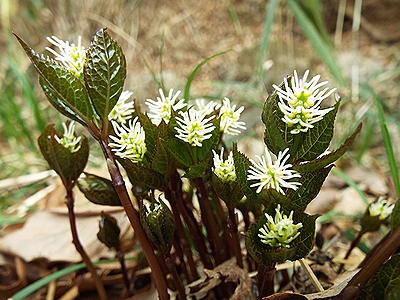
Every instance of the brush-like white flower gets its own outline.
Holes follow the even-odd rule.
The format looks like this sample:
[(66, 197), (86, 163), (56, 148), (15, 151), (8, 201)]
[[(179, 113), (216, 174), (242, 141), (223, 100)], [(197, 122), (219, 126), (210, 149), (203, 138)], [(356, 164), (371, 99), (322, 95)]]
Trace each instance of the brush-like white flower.
[(48, 41), (59, 49), (59, 52), (49, 47), (44, 48), (55, 55), (55, 59), (60, 61), (69, 71), (79, 78), (83, 75), (83, 67), (85, 62), (86, 56), (85, 51), (85, 47), (81, 45), (81, 36), (78, 37), (78, 43), (76, 46), (74, 43), (70, 44), (69, 41), (64, 41), (55, 36), (50, 37), (45, 37)]
[(309, 71), (307, 70), (304, 74), (303, 78), (299, 78), (295, 69), (290, 85), (285, 77), (284, 80), (285, 90), (275, 85), (273, 85), (280, 99), (278, 105), (284, 116), (282, 119), (290, 129), (290, 133), (295, 134), (302, 132), (306, 132), (315, 126), (313, 124), (323, 119), (323, 117), (334, 108), (321, 109), (320, 106), (323, 100), (330, 96), (336, 89), (330, 89), (326, 87), (320, 92), (320, 88), (328, 84), (328, 81), (318, 82), (321, 76), (319, 75), (314, 76), (310, 81), (307, 81)]
[(142, 126), (138, 121), (138, 117), (135, 118), (128, 121), (128, 126), (124, 124), (119, 124), (114, 121), (111, 122), (113, 126), (116, 136), (110, 135), (110, 139), (115, 142), (109, 143), (109, 146), (113, 148), (112, 151), (114, 151), (116, 155), (122, 158), (126, 158), (130, 159), (133, 163), (141, 162), (147, 150), (145, 139), (145, 132)]
[(241, 131), (246, 129), (245, 122), (239, 121), (240, 115), (243, 111), (244, 107), (242, 106), (235, 111), (236, 105), (231, 106), (230, 99), (225, 97), (222, 105), (220, 109), (220, 126), (221, 132), (232, 135), (238, 135)]
[(181, 109), (187, 106), (184, 99), (177, 100), (177, 99), (181, 92), (179, 89), (174, 95), (173, 93), (173, 89), (170, 89), (169, 93), (167, 97), (164, 94), (163, 90), (160, 87), (159, 91), (161, 98), (157, 96), (157, 100), (147, 99), (145, 102), (149, 109), (149, 111), (147, 114), (151, 120), (154, 124), (159, 125), (163, 119), (167, 124), (171, 117), (172, 110), (176, 111)]
[(259, 162), (250, 159), (252, 164), (248, 171), (247, 180), (256, 180), (257, 182), (249, 186), (252, 187), (258, 187), (255, 193), (260, 193), (264, 188), (269, 189), (274, 189), (284, 195), (285, 193), (282, 188), (288, 188), (296, 190), (301, 183), (288, 180), (295, 178), (299, 178), (302, 176), (291, 168), (293, 164), (286, 164), (286, 163), (290, 157), (289, 148), (279, 152), (277, 159), (273, 160), (272, 155), (265, 146), (265, 156), (256, 156)]
[(132, 115), (134, 111), (134, 102), (132, 101), (128, 101), (131, 96), (134, 93), (127, 90), (122, 92), (116, 104), (111, 111), (108, 116), (108, 118), (111, 122), (113, 120), (118, 122), (122, 124), (125, 124), (128, 120), (132, 118)]
[(216, 102), (212, 101), (208, 101), (208, 102), (204, 99), (195, 99), (196, 109), (205, 116), (212, 114), (217, 109), (219, 105)]
[(300, 235), (299, 229), (303, 227), (302, 223), (293, 224), (293, 211), (291, 211), (289, 216), (282, 214), (280, 210), (280, 206), (279, 203), (275, 211), (275, 218), (266, 213), (264, 214), (267, 219), (267, 223), (262, 226), (259, 231), (258, 237), (260, 237), (262, 243), (266, 244), (274, 248), (289, 248), (292, 241)]
[(394, 204), (390, 204), (388, 201), (381, 197), (376, 202), (372, 203), (369, 207), (369, 212), (370, 216), (378, 216), (381, 221), (385, 220), (388, 216), (390, 216), (394, 208)]
[(72, 153), (76, 152), (80, 149), (81, 145), (81, 141), (82, 137), (81, 136), (77, 137), (75, 135), (75, 123), (74, 121), (70, 121), (68, 125), (68, 127), (66, 123), (62, 123), (63, 129), (64, 129), (64, 133), (62, 137), (61, 138), (56, 135), (54, 136), (57, 142), (63, 146), (67, 149)]
[(230, 183), (235, 181), (236, 179), (236, 175), (234, 162), (232, 150), (229, 154), (228, 157), (225, 161), (223, 158), (224, 147), (223, 149), (222, 147), (221, 152), (219, 156), (213, 149), (213, 159), (214, 165), (212, 169), (214, 173), (222, 182), (226, 183)]
[(192, 146), (202, 147), (202, 141), (209, 139), (212, 135), (212, 131), (216, 128), (210, 121), (213, 117), (204, 118), (206, 117), (200, 112), (193, 108), (192, 108), (184, 112), (180, 111), (180, 116), (176, 117), (176, 120), (179, 126), (176, 126), (175, 129), (177, 132), (176, 137), (188, 143)]

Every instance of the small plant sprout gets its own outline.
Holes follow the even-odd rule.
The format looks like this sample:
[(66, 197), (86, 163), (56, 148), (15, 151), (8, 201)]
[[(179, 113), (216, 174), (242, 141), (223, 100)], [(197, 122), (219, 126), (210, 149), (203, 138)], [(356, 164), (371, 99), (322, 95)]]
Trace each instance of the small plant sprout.
[(117, 123), (125, 124), (128, 120), (132, 118), (132, 115), (134, 111), (134, 102), (132, 101), (128, 101), (131, 96), (134, 93), (127, 90), (122, 92), (116, 104), (110, 113), (109, 112), (108, 118), (110, 121), (113, 120), (119, 122)]
[(370, 204), (369, 211), (370, 216), (378, 216), (381, 221), (385, 220), (388, 216), (390, 216), (393, 210), (394, 206), (395, 205), (391, 204), (386, 200), (382, 197), (381, 197), (375, 202)]
[(177, 132), (176, 137), (190, 144), (191, 146), (202, 147), (202, 142), (212, 137), (212, 132), (216, 127), (209, 121), (214, 117), (205, 118), (204, 114), (197, 110), (192, 108), (184, 112), (180, 112), (181, 117), (176, 117), (176, 120), (179, 126), (176, 126), (175, 129)]
[(167, 124), (171, 117), (171, 112), (172, 110), (176, 111), (181, 109), (187, 106), (184, 99), (177, 100), (178, 96), (180, 95), (181, 91), (179, 90), (174, 94), (171, 88), (167, 97), (164, 94), (163, 90), (160, 87), (159, 91), (161, 98), (157, 96), (157, 100), (147, 99), (145, 103), (148, 107), (149, 111), (147, 114), (154, 124), (159, 125), (163, 119)]
[(323, 117), (334, 108), (321, 109), (320, 106), (323, 100), (330, 96), (336, 89), (330, 89), (327, 87), (320, 91), (319, 89), (328, 83), (328, 81), (318, 82), (321, 76), (319, 75), (314, 76), (311, 80), (307, 82), (309, 71), (307, 70), (304, 74), (303, 78), (299, 78), (296, 69), (290, 83), (290, 85), (285, 77), (284, 82), (285, 88), (283, 89), (275, 85), (273, 85), (280, 99), (278, 105), (284, 116), (281, 120), (286, 123), (289, 128), (293, 128), (290, 131), (291, 134), (297, 134), (301, 132), (306, 132), (315, 126), (311, 125), (323, 119)]
[(80, 149), (81, 145), (81, 141), (82, 137), (81, 136), (77, 137), (75, 135), (75, 123), (74, 121), (70, 121), (70, 122), (62, 124), (64, 130), (64, 134), (61, 138), (56, 135), (54, 136), (58, 143), (65, 147), (67, 149), (72, 153), (76, 152)]
[(295, 171), (291, 169), (292, 164), (286, 164), (286, 163), (290, 157), (289, 148), (279, 152), (276, 160), (273, 160), (272, 155), (265, 146), (265, 156), (261, 156), (255, 155), (259, 162), (259, 163), (251, 159), (250, 160), (252, 164), (248, 171), (247, 180), (257, 180), (257, 182), (249, 186), (252, 187), (258, 187), (255, 193), (260, 193), (264, 188), (269, 189), (274, 189), (280, 193), (285, 194), (282, 188), (289, 188), (295, 190), (302, 184), (298, 182), (288, 181), (288, 180), (301, 177), (301, 175)]
[(293, 211), (291, 211), (289, 216), (281, 213), (280, 208), (280, 203), (275, 210), (275, 218), (266, 213), (265, 214), (267, 221), (259, 230), (258, 236), (261, 240), (261, 242), (274, 248), (290, 248), (290, 245), (294, 239), (296, 239), (300, 234), (299, 229), (303, 227), (302, 223), (293, 224)]
[(240, 114), (243, 112), (244, 108), (242, 105), (239, 109), (238, 108), (235, 112), (236, 106), (236, 105), (231, 106), (230, 99), (226, 97), (225, 97), (223, 101), (223, 103), (220, 110), (220, 115), (221, 121), (220, 126), (221, 132), (232, 135), (236, 135), (240, 133), (240, 130), (246, 130), (245, 124), (246, 123), (242, 121), (238, 121), (240, 117)]
[(232, 152), (229, 153), (228, 157), (225, 161), (223, 158), (224, 147), (223, 149), (222, 147), (221, 152), (219, 156), (213, 149), (213, 161), (214, 165), (212, 169), (214, 173), (222, 182), (226, 183), (230, 183), (235, 181), (236, 179), (236, 175), (234, 161)]
[(127, 127), (125, 124), (119, 124), (114, 121), (111, 122), (113, 126), (116, 136), (110, 135), (110, 139), (114, 141), (114, 142), (109, 143), (109, 145), (115, 153), (115, 154), (121, 158), (126, 158), (130, 159), (133, 163), (141, 162), (147, 150), (145, 140), (145, 132), (143, 128), (137, 118), (129, 120)]
[(70, 44), (69, 41), (64, 41), (55, 36), (45, 38), (50, 42), (50, 43), (59, 48), (59, 52), (49, 47), (44, 48), (55, 55), (55, 59), (61, 61), (64, 66), (72, 73), (79, 78), (83, 75), (83, 68), (86, 57), (85, 51), (85, 47), (81, 45), (81, 36), (78, 37), (78, 43), (76, 46), (74, 43)]

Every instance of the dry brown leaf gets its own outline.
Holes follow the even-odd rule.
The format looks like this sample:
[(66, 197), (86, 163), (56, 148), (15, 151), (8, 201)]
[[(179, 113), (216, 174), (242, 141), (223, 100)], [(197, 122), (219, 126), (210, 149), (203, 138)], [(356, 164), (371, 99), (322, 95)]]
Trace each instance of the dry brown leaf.
[[(72, 243), (69, 220), (67, 214), (59, 214), (43, 210), (30, 215), (23, 228), (7, 235), (0, 246), (1, 250), (13, 253), (21, 257), (27, 261), (42, 257), (52, 261), (59, 261), (80, 262), (81, 258)], [(92, 260), (97, 260), (108, 250), (97, 238), (99, 215), (97, 214), (87, 216), (77, 216), (77, 223), (79, 238), (84, 248)], [(117, 220), (122, 232), (125, 231), (129, 223), (124, 212), (117, 212), (112, 214)]]

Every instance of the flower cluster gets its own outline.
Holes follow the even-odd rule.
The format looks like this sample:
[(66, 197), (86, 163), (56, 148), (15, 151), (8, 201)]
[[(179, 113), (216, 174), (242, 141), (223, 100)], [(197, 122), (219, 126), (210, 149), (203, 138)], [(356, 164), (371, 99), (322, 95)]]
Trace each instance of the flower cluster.
[(240, 133), (240, 130), (245, 130), (246, 128), (244, 121), (239, 121), (240, 115), (243, 111), (244, 107), (242, 106), (235, 111), (236, 105), (231, 106), (229, 98), (225, 97), (219, 114), (221, 119), (220, 126), (221, 132), (232, 135), (236, 135)]
[(57, 141), (60, 144), (70, 151), (71, 153), (75, 153), (76, 152), (80, 149), (81, 145), (81, 141), (82, 137), (81, 136), (77, 137), (75, 135), (75, 123), (74, 121), (70, 121), (67, 128), (67, 124), (65, 123), (62, 124), (64, 130), (64, 134), (61, 138), (56, 135), (54, 137)]
[(381, 197), (376, 202), (372, 203), (369, 207), (369, 212), (370, 216), (375, 217), (373, 216), (378, 216), (381, 221), (385, 220), (388, 216), (390, 216), (394, 208), (394, 205), (389, 203), (389, 202)]
[(134, 112), (134, 102), (132, 101), (128, 101), (130, 97), (131, 97), (133, 93), (127, 90), (122, 92), (116, 104), (111, 111), (108, 116), (108, 118), (111, 122), (113, 120), (119, 122), (117, 123), (125, 124), (127, 120), (131, 119)]
[(290, 212), (289, 216), (281, 213), (280, 208), (279, 203), (275, 211), (275, 218), (266, 213), (264, 214), (267, 219), (267, 223), (262, 226), (259, 230), (258, 236), (261, 240), (261, 242), (274, 248), (281, 248), (279, 247), (289, 248), (293, 240), (297, 238), (300, 234), (299, 229), (303, 227), (302, 223), (293, 224), (293, 211)]
[(260, 193), (264, 188), (269, 189), (274, 189), (283, 194), (286, 194), (282, 188), (289, 188), (295, 190), (302, 184), (298, 182), (288, 181), (288, 180), (302, 177), (297, 172), (291, 169), (292, 164), (286, 164), (290, 156), (288, 147), (284, 151), (280, 151), (276, 160), (273, 160), (272, 156), (266, 146), (265, 149), (265, 156), (256, 156), (259, 162), (258, 163), (252, 159), (249, 159), (252, 163), (248, 171), (247, 180), (256, 180), (257, 182), (249, 186), (252, 187), (257, 187), (256, 193)]
[(81, 36), (78, 37), (78, 43), (76, 46), (74, 43), (70, 44), (69, 41), (64, 41), (55, 36), (47, 37), (47, 39), (50, 43), (59, 48), (59, 53), (49, 47), (45, 48), (54, 55), (55, 55), (55, 59), (60, 61), (69, 71), (79, 78), (83, 75), (83, 68), (85, 61), (86, 57), (85, 52), (85, 47), (81, 45)]
[(147, 99), (145, 103), (149, 109), (148, 115), (154, 124), (159, 125), (163, 119), (167, 124), (171, 117), (172, 110), (177, 111), (186, 107), (187, 105), (184, 99), (177, 100), (179, 96), (181, 92), (179, 89), (174, 95), (173, 93), (173, 89), (170, 89), (169, 93), (167, 97), (164, 94), (163, 90), (160, 87), (159, 91), (161, 98), (157, 96), (157, 100)]
[(320, 106), (323, 100), (330, 96), (336, 89), (324, 88), (322, 91), (318, 90), (329, 82), (325, 81), (318, 83), (321, 75), (314, 76), (309, 82), (307, 79), (309, 72), (307, 69), (302, 79), (299, 78), (295, 69), (294, 75), (291, 79), (290, 86), (286, 78), (284, 80), (284, 90), (276, 85), (273, 85), (280, 99), (278, 106), (285, 116), (281, 119), (291, 128), (290, 133), (295, 134), (302, 132), (307, 132), (309, 129), (314, 127), (313, 124), (323, 119), (326, 114), (334, 108), (321, 109)]
[(178, 125), (174, 128), (177, 132), (176, 137), (188, 143), (193, 146), (201, 147), (203, 141), (208, 139), (212, 137), (212, 131), (216, 128), (210, 121), (214, 118), (212, 117), (205, 118), (205, 116), (202, 112), (192, 108), (187, 111), (180, 111), (180, 116), (176, 118)]
[(109, 143), (109, 145), (118, 157), (130, 159), (133, 162), (137, 163), (142, 161), (147, 149), (145, 141), (145, 132), (142, 126), (138, 121), (138, 116), (134, 119), (129, 120), (128, 127), (124, 124), (119, 124), (114, 121), (111, 122), (113, 126), (116, 136), (110, 135), (110, 139), (114, 141), (114, 142)]
[(235, 164), (234, 166), (233, 154), (231, 151), (228, 156), (228, 157), (225, 161), (223, 158), (224, 147), (223, 149), (222, 147), (221, 152), (219, 156), (213, 149), (213, 161), (214, 165), (212, 169), (214, 173), (222, 182), (226, 183), (230, 183), (235, 181), (236, 179)]

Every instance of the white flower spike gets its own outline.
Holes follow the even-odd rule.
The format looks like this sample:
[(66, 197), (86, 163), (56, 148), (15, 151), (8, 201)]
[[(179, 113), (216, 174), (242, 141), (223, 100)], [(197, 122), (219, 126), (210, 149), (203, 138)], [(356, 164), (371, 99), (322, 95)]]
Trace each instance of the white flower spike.
[(381, 221), (385, 220), (388, 216), (390, 216), (394, 208), (394, 204), (391, 204), (386, 200), (381, 197), (375, 202), (370, 204), (369, 211), (370, 216), (378, 216)]
[(231, 151), (228, 156), (228, 157), (225, 161), (223, 158), (224, 147), (223, 149), (222, 147), (221, 152), (219, 156), (213, 149), (213, 159), (214, 165), (212, 169), (214, 173), (222, 182), (226, 183), (230, 183), (235, 181), (236, 179), (236, 175), (234, 162), (233, 157), (233, 152)]
[(195, 99), (196, 109), (200, 112), (205, 116), (212, 114), (218, 107), (219, 105), (213, 101), (209, 101), (208, 103), (205, 99)]
[(212, 131), (216, 128), (213, 124), (208, 122), (214, 117), (205, 118), (204, 114), (193, 108), (192, 108), (184, 112), (180, 112), (181, 117), (176, 117), (176, 120), (179, 126), (176, 126), (175, 129), (177, 132), (176, 137), (190, 144), (191, 146), (202, 147), (202, 142), (212, 137)]
[(280, 193), (285, 194), (282, 188), (288, 188), (296, 190), (301, 183), (293, 181), (288, 181), (288, 180), (301, 177), (301, 175), (295, 171), (291, 169), (292, 164), (286, 164), (290, 156), (288, 152), (289, 148), (279, 152), (276, 160), (273, 160), (271, 154), (265, 146), (265, 156), (256, 156), (259, 162), (250, 159), (252, 164), (248, 171), (247, 180), (257, 180), (257, 182), (249, 186), (252, 187), (257, 187), (256, 193), (260, 193), (264, 188), (269, 189), (274, 189)]
[(64, 133), (62, 137), (60, 138), (56, 135), (54, 136), (57, 142), (63, 146), (67, 149), (72, 153), (73, 153), (77, 152), (80, 148), (81, 147), (81, 143), (80, 143), (82, 138), (81, 136), (77, 137), (75, 135), (75, 123), (74, 121), (70, 121), (68, 125), (68, 128), (66, 123), (62, 123), (63, 129), (64, 129)]
[(69, 41), (64, 41), (55, 36), (45, 38), (50, 42), (50, 43), (59, 48), (59, 53), (49, 47), (44, 48), (55, 55), (55, 59), (60, 61), (69, 71), (79, 78), (83, 75), (83, 67), (85, 62), (86, 56), (85, 51), (85, 47), (81, 45), (81, 36), (78, 37), (78, 44), (70, 44)]
[(262, 226), (259, 230), (258, 238), (259, 236), (262, 243), (266, 244), (274, 248), (290, 248), (290, 245), (294, 239), (296, 239), (300, 234), (299, 229), (303, 227), (302, 223), (293, 224), (293, 211), (291, 211), (289, 217), (281, 213), (280, 208), (279, 203), (275, 211), (276, 213), (274, 218), (266, 213), (264, 214), (267, 219), (267, 223)]
[(111, 121), (113, 120), (119, 122), (117, 123), (125, 124), (128, 120), (132, 118), (132, 114), (134, 113), (134, 102), (132, 101), (128, 101), (131, 96), (134, 93), (127, 90), (122, 92), (116, 104), (109, 114), (107, 118)]
[(309, 70), (304, 73), (303, 78), (299, 78), (296, 69), (294, 75), (291, 79), (291, 86), (285, 77), (284, 80), (285, 90), (284, 90), (276, 85), (273, 85), (280, 99), (278, 105), (284, 116), (282, 119), (290, 129), (290, 133), (297, 134), (301, 132), (306, 132), (315, 126), (313, 124), (323, 119), (323, 118), (329, 111), (333, 110), (333, 107), (324, 109), (320, 108), (322, 101), (331, 95), (336, 89), (330, 89), (327, 87), (320, 91), (321, 87), (327, 85), (328, 81), (318, 82), (321, 76), (319, 75), (314, 76), (310, 81), (307, 81)]
[(177, 100), (177, 99), (181, 92), (179, 89), (174, 95), (173, 93), (173, 89), (170, 89), (169, 93), (167, 97), (164, 94), (163, 90), (160, 87), (159, 91), (161, 98), (157, 96), (157, 100), (147, 99), (145, 102), (149, 109), (148, 115), (151, 120), (155, 125), (159, 125), (163, 119), (167, 124), (171, 117), (172, 110), (176, 111), (181, 109), (187, 106), (184, 99)]
[(119, 124), (114, 121), (111, 122), (113, 126), (116, 136), (109, 136), (114, 142), (109, 143), (109, 146), (113, 148), (112, 151), (114, 151), (116, 155), (122, 158), (129, 158), (132, 162), (137, 163), (142, 161), (147, 149), (145, 142), (145, 132), (142, 126), (138, 121), (138, 116), (134, 119), (129, 120), (127, 127), (125, 124)]
[(240, 133), (240, 130), (246, 130), (245, 122), (239, 121), (240, 115), (243, 111), (244, 107), (242, 106), (235, 111), (236, 105), (231, 106), (230, 99), (225, 97), (222, 105), (220, 111), (220, 119), (221, 117), (220, 126), (221, 132), (232, 135), (236, 135)]

